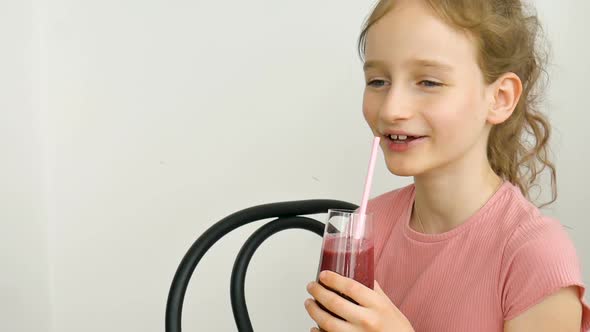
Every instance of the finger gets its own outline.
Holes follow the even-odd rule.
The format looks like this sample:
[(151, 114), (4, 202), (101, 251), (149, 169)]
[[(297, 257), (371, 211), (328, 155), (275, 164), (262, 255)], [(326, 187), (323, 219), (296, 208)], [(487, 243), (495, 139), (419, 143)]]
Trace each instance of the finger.
[(320, 308), (314, 300), (310, 299), (305, 301), (305, 306), (306, 310), (311, 318), (315, 321), (322, 330), (327, 331), (350, 331), (351, 327), (349, 323), (337, 318), (330, 314)]
[(374, 282), (375, 293), (376, 292), (381, 296), (385, 299), (384, 300), (391, 304), (391, 305), (395, 310), (397, 313), (401, 313), (401, 312), (389, 297), (382, 289), (376, 280)]
[(340, 295), (324, 287), (320, 284), (316, 282), (313, 282), (308, 285), (308, 292), (322, 305), (329, 311), (349, 322), (358, 322), (367, 309), (360, 306), (344, 298)]
[(388, 297), (382, 289), (377, 281), (378, 280), (374, 280), (374, 288), (375, 292), (376, 292), (381, 295)]
[(373, 290), (358, 282), (352, 279), (344, 277), (331, 271), (325, 270), (320, 273), (320, 280), (323, 284), (337, 292), (339, 292), (349, 297), (364, 307), (372, 307), (376, 305), (378, 301)]
[(388, 295), (384, 292), (376, 280), (374, 282), (374, 288), (375, 292), (385, 300), (388, 302), (393, 304), (391, 300)]

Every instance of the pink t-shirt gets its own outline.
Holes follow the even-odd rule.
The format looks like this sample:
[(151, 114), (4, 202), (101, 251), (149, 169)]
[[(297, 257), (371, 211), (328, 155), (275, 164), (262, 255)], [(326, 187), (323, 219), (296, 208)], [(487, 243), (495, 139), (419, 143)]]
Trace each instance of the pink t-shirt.
[(539, 210), (524, 197), (516, 186), (506, 181), (487, 203), (464, 223), (448, 232), (434, 235), (419, 233), (408, 226), (416, 190), (413, 185), (389, 192), (370, 200), (367, 211), (373, 214), (375, 239), (375, 278), (393, 302), (406, 316), (412, 324), (416, 332), (460, 332), (464, 331), (493, 332), (503, 331), (504, 321), (511, 320), (561, 288), (574, 285), (579, 287), (583, 308), (582, 331), (590, 330), (590, 310), (583, 299), (585, 289), (582, 281), (580, 264), (574, 247), (568, 235), (559, 222), (540, 214)]

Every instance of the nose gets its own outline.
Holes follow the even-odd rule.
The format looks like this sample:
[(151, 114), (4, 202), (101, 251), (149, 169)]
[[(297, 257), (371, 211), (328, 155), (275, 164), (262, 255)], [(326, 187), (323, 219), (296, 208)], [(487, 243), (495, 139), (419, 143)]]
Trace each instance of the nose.
[(380, 108), (379, 113), (380, 120), (387, 123), (393, 123), (401, 121), (410, 119), (413, 115), (411, 106), (409, 103), (409, 98), (402, 88), (397, 88), (392, 87), (388, 92)]

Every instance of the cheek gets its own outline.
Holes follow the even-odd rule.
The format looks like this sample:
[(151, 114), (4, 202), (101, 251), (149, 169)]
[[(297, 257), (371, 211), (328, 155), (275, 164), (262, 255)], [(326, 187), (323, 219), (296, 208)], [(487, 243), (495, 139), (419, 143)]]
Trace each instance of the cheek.
[(363, 115), (366, 121), (373, 129), (375, 125), (378, 117), (378, 112), (379, 106), (375, 104), (374, 98), (368, 98), (366, 94), (365, 95), (363, 99), (363, 108), (362, 106)]
[(475, 132), (480, 130), (486, 118), (483, 118), (480, 110), (481, 106), (478, 100), (469, 99), (462, 97), (455, 98), (447, 100), (436, 107), (426, 114), (427, 120), (433, 129), (435, 138), (442, 139), (448, 142), (470, 140), (478, 134)]
[(374, 117), (375, 117), (370, 108), (369, 108), (364, 105), (363, 106), (363, 115), (367, 123), (371, 125), (374, 123)]

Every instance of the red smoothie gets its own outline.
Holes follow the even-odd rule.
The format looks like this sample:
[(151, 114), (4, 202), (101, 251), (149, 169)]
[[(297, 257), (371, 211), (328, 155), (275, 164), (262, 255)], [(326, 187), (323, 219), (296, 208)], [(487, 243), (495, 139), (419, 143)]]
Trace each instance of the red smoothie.
[[(332, 237), (325, 239), (319, 271), (328, 270), (332, 271), (355, 280), (361, 283), (371, 289), (373, 289), (374, 279), (374, 247), (372, 241), (365, 239), (360, 240), (347, 237)], [(356, 302), (341, 293), (340, 295), (349, 300), (356, 303)], [(327, 311), (321, 304), (320, 307)]]
[[(369, 288), (373, 289), (374, 277), (374, 248), (372, 243), (366, 239), (360, 240), (350, 238), (346, 239), (340, 237), (328, 238), (324, 245), (321, 261), (320, 271), (327, 270), (333, 271), (342, 275), (353, 279), (363, 284)], [(339, 246), (341, 251), (347, 250), (344, 254), (339, 254)]]

